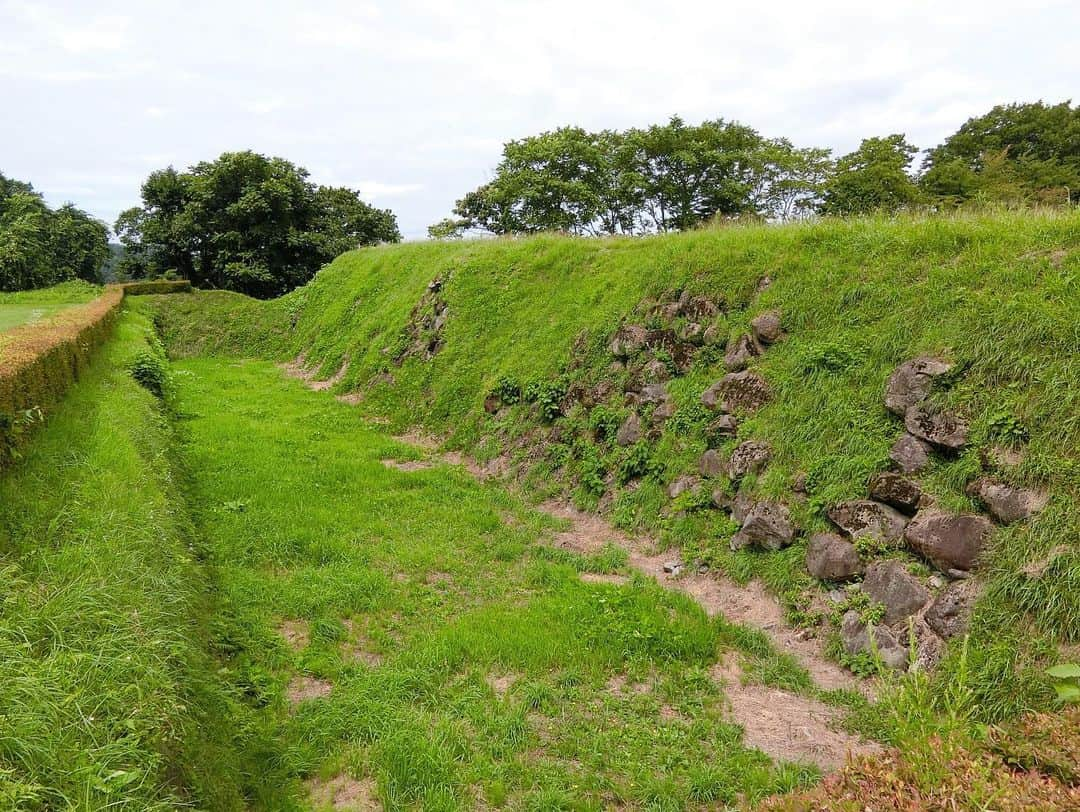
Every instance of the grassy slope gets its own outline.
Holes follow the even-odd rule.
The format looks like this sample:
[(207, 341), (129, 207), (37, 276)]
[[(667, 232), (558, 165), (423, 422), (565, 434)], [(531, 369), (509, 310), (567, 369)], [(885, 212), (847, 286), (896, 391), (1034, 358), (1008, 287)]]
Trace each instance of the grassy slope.
[(230, 700), (214, 683), (201, 629), (207, 582), (196, 560), (190, 523), (171, 462), (171, 429), (158, 401), (133, 381), (126, 368), (134, 355), (147, 348), (150, 320), (129, 311), (85, 378), (74, 387), (27, 452), (24, 460), (0, 477), (0, 571), (3, 582), (0, 610), (0, 806), (6, 809), (108, 808), (137, 810), (174, 808), (179, 802), (224, 809), (239, 807), (238, 767), (229, 738), (238, 734)]
[(36, 321), (71, 305), (85, 303), (101, 294), (101, 287), (79, 280), (64, 283), (48, 288), (8, 293), (0, 293), (0, 331), (22, 324)]
[[(218, 352), (290, 357), (302, 351), (329, 377), (347, 358), (351, 364), (337, 391), (363, 388), (379, 372), (391, 370), (395, 383), (367, 385), (362, 411), (389, 416), (397, 426), (420, 423), (485, 457), (524, 432), (535, 438), (535, 416), (522, 404), (496, 420), (483, 413), (481, 401), (503, 375), (525, 382), (551, 378), (576, 358), (576, 377), (600, 378), (610, 360), (604, 348), (611, 332), (642, 298), (684, 288), (711, 293), (729, 303), (722, 329), (736, 335), (758, 311), (780, 307), (789, 337), (756, 364), (778, 393), (774, 402), (740, 425), (740, 438), (764, 438), (774, 446), (774, 462), (754, 487), (759, 493), (787, 497), (796, 471), (810, 472), (811, 498), (799, 517), (807, 530), (825, 526), (820, 508), (840, 499), (863, 496), (867, 475), (886, 466), (886, 451), (901, 429), (880, 403), (885, 379), (896, 363), (921, 353), (939, 353), (955, 360), (964, 372), (945, 398), (973, 421), (971, 449), (955, 460), (939, 462), (924, 478), (924, 486), (949, 507), (972, 508), (961, 488), (978, 470), (978, 449), (1017, 421), (1031, 436), (1028, 458), (1015, 479), (1048, 484), (1055, 499), (1035, 522), (997, 532), (988, 599), (982, 604), (964, 677), (981, 715), (992, 720), (1048, 701), (1048, 687), (1025, 667), (1057, 658), (1056, 646), (1080, 640), (1080, 561), (1075, 550), (1058, 557), (1042, 579), (1024, 578), (1017, 570), (1080, 534), (1080, 215), (1003, 214), (952, 219), (844, 221), (698, 232), (641, 240), (575, 240), (555, 237), (479, 242), (408, 245), (349, 253), (321, 272), (311, 284), (280, 300), (262, 304), (224, 293), (170, 298), (159, 317), (174, 351)], [(619, 521), (656, 530), (736, 575), (761, 574), (797, 607), (805, 607), (800, 544), (775, 557), (725, 551), (730, 525), (713, 511), (665, 518), (663, 483), (692, 469), (704, 445), (698, 395), (723, 372), (716, 362), (700, 364), (670, 385), (681, 411), (651, 452), (662, 473), (635, 490), (616, 493), (613, 512)], [(436, 275), (450, 278), (444, 289), (450, 310), (443, 349), (430, 361), (409, 360), (399, 369), (392, 362), (411, 309)], [(585, 416), (578, 410), (559, 421), (561, 433), (579, 437), (558, 459), (570, 458), (561, 481), (577, 481), (585, 465), (617, 470), (622, 452), (588, 441)], [(552, 464), (535, 468), (533, 482), (549, 483)], [(775, 282), (760, 296), (753, 295), (758, 279), (767, 273)], [(579, 501), (597, 498), (578, 487)]]
[[(535, 543), (553, 521), (528, 509), (498, 485), (481, 485), (459, 468), (443, 465), (408, 473), (384, 466), (381, 458), (415, 459), (418, 453), (362, 419), (353, 408), (283, 377), (270, 363), (199, 358), (177, 363), (177, 407), (184, 420), (194, 503), (220, 583), (222, 612), (215, 623), (214, 646), (230, 655), (227, 668), (278, 743), (263, 754), (258, 808), (291, 809), (303, 795), (298, 776), (332, 781), (341, 773), (374, 781), (385, 808), (470, 809), (487, 804), (522, 809), (594, 809), (618, 801), (650, 808), (699, 808), (702, 803), (787, 790), (814, 777), (813, 769), (771, 765), (767, 757), (739, 746), (740, 730), (722, 719), (722, 697), (705, 670), (728, 641), (737, 640), (767, 658), (758, 641), (711, 620), (691, 600), (643, 581), (624, 587), (583, 584), (577, 570), (618, 567), (618, 558), (589, 561)], [(327, 681), (330, 696), (290, 709), (285, 689), (299, 674)], [(605, 687), (616, 674), (644, 683), (643, 691), (620, 694)], [(301, 624), (309, 641), (290, 648), (279, 628)], [(505, 677), (505, 695), (496, 694), (488, 681)]]

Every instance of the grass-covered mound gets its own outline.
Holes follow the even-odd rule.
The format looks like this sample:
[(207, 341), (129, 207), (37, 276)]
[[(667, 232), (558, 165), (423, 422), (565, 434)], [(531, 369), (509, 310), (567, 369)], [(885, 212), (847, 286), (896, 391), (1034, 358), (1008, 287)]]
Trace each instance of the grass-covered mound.
[[(549, 236), (528, 239), (408, 245), (359, 251), (342, 256), (301, 290), (267, 304), (228, 294), (179, 295), (158, 300), (158, 322), (173, 353), (303, 358), (341, 394), (352, 393), (361, 412), (386, 418), (395, 426), (422, 425), (486, 460), (504, 454), (530, 486), (543, 494), (563, 490), (585, 505), (598, 505), (622, 525), (653, 531), (682, 546), (686, 560), (700, 560), (741, 579), (758, 575), (786, 598), (795, 620), (812, 626), (821, 622), (820, 589), (804, 570), (805, 541), (774, 554), (727, 549), (735, 526), (725, 512), (712, 507), (708, 491), (734, 487), (722, 476), (671, 501), (667, 487), (679, 477), (696, 473), (700, 455), (712, 443), (724, 455), (744, 439), (768, 442), (773, 456), (763, 473), (742, 478), (744, 494), (786, 501), (802, 532), (826, 529), (825, 509), (841, 500), (866, 497), (868, 477), (889, 466), (888, 451), (903, 429), (881, 402), (886, 379), (899, 362), (930, 354), (952, 362), (954, 372), (932, 400), (970, 423), (968, 444), (957, 454), (939, 455), (919, 478), (922, 490), (946, 510), (979, 510), (964, 488), (984, 470), (991, 446), (1023, 448), (1023, 463), (994, 472), (1012, 483), (1046, 489), (1049, 506), (1030, 521), (996, 529), (982, 572), (983, 590), (966, 646), (955, 640), (930, 689), (911, 691), (912, 702), (894, 706), (922, 731), (937, 711), (961, 722), (998, 720), (1051, 705), (1053, 693), (1042, 669), (1074, 654), (1080, 633), (1080, 347), (1080, 215), (1023, 213), (935, 219), (834, 221), (779, 227), (743, 227), (641, 239), (586, 240)], [(630, 411), (623, 391), (641, 385), (641, 360), (614, 365), (609, 341), (622, 323), (682, 332), (689, 320), (656, 316), (683, 291), (721, 305), (708, 324), (721, 341), (696, 351), (687, 364), (656, 351), (651, 359), (669, 367), (673, 416), (632, 445), (618, 446), (613, 435)], [(743, 333), (754, 315), (778, 310), (786, 337), (750, 363), (773, 391), (768, 404), (740, 418), (736, 438), (711, 437), (712, 415), (700, 404), (703, 391), (723, 375), (724, 342)], [(869, 549), (867, 555), (899, 558), (922, 578), (930, 574), (925, 563), (899, 550)], [(866, 723), (896, 741), (911, 729), (880, 717)], [(805, 498), (792, 493), (798, 479), (805, 480)]]
[(231, 711), (237, 705), (220, 686), (205, 645), (209, 590), (172, 455), (172, 428), (159, 400), (132, 377), (133, 362), (164, 358), (147, 317), (123, 312), (114, 335), (27, 448), (23, 459), (0, 477), (0, 779), (0, 807), (7, 809), (173, 809), (181, 805), (217, 809), (241, 808), (242, 763), (234, 755), (233, 741), (242, 739), (243, 724)]

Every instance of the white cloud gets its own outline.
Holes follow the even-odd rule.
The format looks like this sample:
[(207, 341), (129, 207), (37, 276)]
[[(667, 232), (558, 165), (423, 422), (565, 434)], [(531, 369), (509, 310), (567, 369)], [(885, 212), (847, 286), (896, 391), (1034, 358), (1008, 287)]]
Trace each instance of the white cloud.
[(413, 194), (423, 190), (423, 185), (411, 183), (395, 184), (389, 184), (376, 181), (361, 181), (357, 183), (348, 185), (358, 191), (362, 199), (369, 203), (388, 197), (398, 197)]
[(266, 99), (253, 100), (244, 105), (244, 109), (248, 112), (257, 115), (266, 115), (278, 111), (285, 107), (285, 101), (280, 98), (268, 98)]

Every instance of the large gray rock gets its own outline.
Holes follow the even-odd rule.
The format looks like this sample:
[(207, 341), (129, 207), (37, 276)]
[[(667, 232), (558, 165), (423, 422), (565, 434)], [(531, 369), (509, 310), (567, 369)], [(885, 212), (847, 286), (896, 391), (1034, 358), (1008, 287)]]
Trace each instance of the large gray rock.
[(783, 335), (779, 311), (768, 311), (757, 316), (751, 322), (751, 328), (754, 338), (763, 345), (769, 345), (779, 340)]
[(713, 503), (717, 508), (730, 512), (732, 519), (741, 526), (754, 504), (752, 497), (747, 492), (739, 492), (733, 497), (728, 496), (724, 491), (718, 489), (712, 495)]
[(929, 592), (916, 578), (909, 573), (901, 561), (894, 560), (886, 560), (871, 564), (867, 569), (862, 585), (863, 591), (874, 601), (885, 606), (884, 624), (891, 626), (915, 613), (925, 605), (930, 597)]
[(707, 408), (716, 409), (728, 413), (738, 411), (752, 412), (764, 405), (771, 399), (771, 391), (767, 383), (761, 376), (750, 370), (728, 374), (707, 389), (702, 396), (702, 402)]
[(743, 334), (729, 343), (724, 359), (725, 368), (733, 372), (742, 371), (747, 367), (751, 360), (761, 354), (761, 349), (755, 340), (748, 334)]
[(918, 484), (908, 478), (892, 472), (880, 472), (871, 477), (869, 484), (869, 494), (872, 499), (889, 505), (909, 515), (913, 514), (918, 510), (922, 496), (922, 491)]
[(810, 536), (806, 556), (806, 566), (809, 573), (816, 578), (823, 580), (842, 581), (862, 574), (864, 566), (852, 543), (835, 533), (818, 533)]
[(668, 487), (668, 496), (673, 499), (690, 490), (697, 487), (700, 483), (699, 478), (692, 476), (685, 475), (677, 477)]
[(716, 438), (731, 437), (735, 436), (738, 426), (736, 418), (730, 415), (724, 414), (720, 414), (713, 418), (710, 422), (707, 428), (707, 436)]
[(752, 473), (756, 474), (764, 470), (771, 456), (770, 446), (766, 443), (758, 441), (746, 441), (737, 446), (732, 453), (727, 472), (732, 479), (737, 479)]
[(960, 580), (949, 584), (938, 594), (925, 613), (924, 618), (926, 622), (935, 633), (946, 639), (962, 636), (967, 633), (973, 608), (978, 595), (978, 584), (972, 580)]
[(993, 480), (985, 477), (976, 480), (968, 486), (967, 491), (969, 495), (981, 501), (991, 515), (999, 522), (1007, 524), (1025, 520), (1045, 508), (1049, 500), (1049, 495), (1045, 492), (1022, 488)]
[(616, 435), (616, 441), (617, 445), (624, 447), (632, 445), (640, 440), (642, 436), (642, 420), (636, 412), (631, 412), (618, 429)]
[(701, 324), (694, 322), (688, 322), (679, 329), (678, 335), (680, 340), (691, 345), (698, 346), (704, 344), (704, 328)]
[(650, 383), (643, 386), (640, 393), (640, 402), (644, 404), (658, 404), (663, 403), (669, 400), (669, 394), (666, 385), (662, 383)]
[(905, 416), (905, 427), (910, 434), (935, 446), (951, 450), (958, 450), (966, 445), (968, 428), (966, 422), (956, 414), (946, 411), (935, 411), (920, 405), (910, 407)]
[(897, 510), (887, 505), (871, 500), (853, 500), (836, 505), (827, 511), (828, 518), (850, 537), (873, 536), (890, 543), (898, 541), (902, 538), (908, 519)]
[(701, 457), (699, 461), (699, 470), (702, 475), (706, 477), (716, 477), (725, 474), (725, 467), (722, 455), (716, 449), (708, 449)]
[(648, 335), (646, 328), (641, 325), (624, 325), (616, 331), (610, 343), (609, 348), (612, 354), (618, 358), (628, 358), (638, 353), (645, 347)]
[(675, 413), (676, 409), (675, 404), (669, 400), (658, 404), (652, 413), (652, 424), (659, 425), (672, 417)]
[(905, 641), (914, 638), (915, 658), (908, 668), (912, 671), (930, 671), (937, 667), (944, 655), (946, 646), (944, 642), (922, 618), (913, 617), (898, 624), (894, 629), (894, 633), (899, 641)]
[(933, 448), (930, 444), (906, 432), (894, 444), (889, 453), (889, 457), (901, 472), (909, 474), (917, 473), (926, 468), (930, 461)]
[(899, 416), (904, 417), (909, 409), (925, 400), (931, 392), (934, 378), (949, 372), (953, 365), (931, 357), (920, 357), (904, 363), (895, 369), (888, 379), (885, 392), (885, 405), (888, 410)]
[(990, 520), (982, 516), (969, 514), (953, 514), (937, 508), (927, 508), (919, 512), (906, 527), (904, 537), (909, 547), (915, 552), (927, 559), (944, 572), (948, 573), (952, 570), (969, 571), (976, 566), (987, 545), (993, 526)]
[(850, 655), (858, 655), (864, 653), (875, 653), (885, 666), (894, 670), (905, 670), (908, 665), (908, 650), (899, 643), (893, 633), (887, 628), (863, 623), (855, 610), (846, 612), (843, 617), (841, 627), (841, 640), (844, 651)]
[(736, 550), (752, 546), (771, 551), (778, 550), (789, 545), (794, 541), (795, 530), (787, 507), (780, 502), (756, 502), (748, 511), (743, 520), (741, 530), (731, 538), (731, 549)]
[(671, 374), (667, 365), (659, 359), (653, 358), (648, 361), (642, 368), (642, 376), (645, 381), (652, 383), (662, 383), (667, 381), (671, 378)]

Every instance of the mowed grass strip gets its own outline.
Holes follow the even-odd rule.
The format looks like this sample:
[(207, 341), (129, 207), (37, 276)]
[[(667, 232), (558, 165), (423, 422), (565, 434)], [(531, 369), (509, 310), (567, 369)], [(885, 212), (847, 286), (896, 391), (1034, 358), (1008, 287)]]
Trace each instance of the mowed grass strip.
[(22, 324), (33, 323), (70, 306), (87, 302), (101, 294), (101, 287), (81, 280), (77, 280), (42, 289), (14, 292), (0, 292), (0, 332)]
[[(496, 485), (478, 483), (460, 468), (440, 463), (406, 472), (382, 463), (421, 456), (325, 393), (311, 392), (267, 362), (191, 358), (176, 364), (177, 405), (192, 482), (192, 503), (218, 585), (221, 609), (214, 622), (212, 644), (225, 660), (225, 673), (274, 738), (275, 781), (289, 780), (286, 791), (297, 805), (347, 781), (371, 791), (385, 808), (470, 809), (481, 805), (525, 809), (692, 808), (785, 790), (814, 780), (813, 768), (772, 765), (767, 757), (740, 745), (741, 730), (723, 720), (723, 698), (707, 671), (720, 652), (725, 631), (688, 598), (638, 578), (623, 586), (583, 583), (574, 564), (540, 552), (539, 542), (555, 525)], [(266, 808), (287, 802), (268, 784), (254, 804)]]

